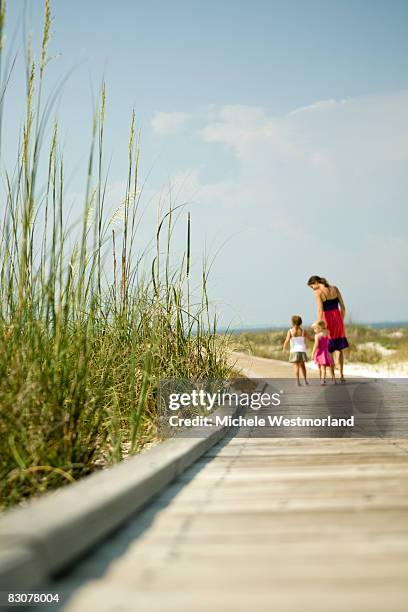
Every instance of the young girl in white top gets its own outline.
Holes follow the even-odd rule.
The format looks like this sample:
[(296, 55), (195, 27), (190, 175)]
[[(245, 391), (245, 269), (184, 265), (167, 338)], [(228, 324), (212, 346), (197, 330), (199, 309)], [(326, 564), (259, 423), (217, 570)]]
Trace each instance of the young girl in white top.
[(283, 352), (287, 349), (288, 344), (290, 344), (289, 362), (294, 363), (294, 373), (297, 380), (297, 385), (300, 386), (300, 369), (301, 371), (306, 385), (308, 385), (305, 363), (307, 361), (307, 357), (305, 339), (312, 340), (312, 339), (302, 328), (302, 318), (298, 315), (293, 315), (291, 318), (292, 327), (288, 331), (283, 346)]

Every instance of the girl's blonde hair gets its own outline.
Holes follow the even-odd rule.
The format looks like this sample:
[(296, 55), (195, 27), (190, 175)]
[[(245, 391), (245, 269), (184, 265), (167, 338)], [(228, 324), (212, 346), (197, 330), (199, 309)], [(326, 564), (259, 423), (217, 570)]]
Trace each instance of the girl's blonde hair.
[(327, 328), (325, 322), (322, 320), (317, 320), (319, 321), (315, 321), (312, 325), (313, 330), (316, 327), (321, 329), (322, 330), (326, 330)]

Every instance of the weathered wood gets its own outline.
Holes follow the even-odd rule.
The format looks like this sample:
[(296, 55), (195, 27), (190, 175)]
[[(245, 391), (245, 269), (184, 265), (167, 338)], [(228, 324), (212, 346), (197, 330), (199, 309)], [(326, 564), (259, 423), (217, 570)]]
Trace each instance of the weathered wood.
[[(278, 611), (349, 612), (406, 612), (408, 596), (408, 448), (406, 439), (252, 438), (235, 437), (214, 447), (167, 488), (119, 535), (124, 549), (122, 554), (116, 555), (114, 538), (65, 579), (73, 584), (84, 575), (94, 577), (75, 590), (66, 608), (72, 612), (106, 611), (171, 612), (197, 612), (212, 610), (216, 612)], [(281, 364), (275, 370), (273, 364), (252, 360), (251, 370), (260, 376), (282, 375)], [(91, 568), (98, 556), (105, 559), (105, 567), (97, 579)]]

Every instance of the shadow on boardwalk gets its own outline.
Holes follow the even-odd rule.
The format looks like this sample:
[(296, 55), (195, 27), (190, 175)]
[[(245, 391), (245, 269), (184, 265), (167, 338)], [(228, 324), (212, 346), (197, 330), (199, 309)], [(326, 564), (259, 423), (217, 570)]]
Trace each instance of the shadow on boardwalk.
[[(234, 428), (223, 439), (212, 447), (209, 452), (198, 460), (164, 489), (150, 500), (145, 507), (138, 511), (123, 524), (102, 541), (90, 549), (87, 554), (78, 559), (74, 564), (55, 575), (52, 580), (43, 585), (38, 586), (35, 591), (59, 593), (61, 597), (61, 603), (46, 609), (63, 610), (76, 590), (86, 583), (91, 580), (102, 578), (107, 570), (115, 560), (125, 555), (130, 545), (135, 543), (153, 524), (158, 513), (170, 505), (184, 487), (196, 477), (199, 472), (215, 459), (219, 451), (229, 444), (231, 440), (238, 432), (238, 428)], [(31, 610), (43, 610), (41, 606), (32, 606)], [(23, 608), (14, 607), (15, 610), (27, 610), (27, 605)]]

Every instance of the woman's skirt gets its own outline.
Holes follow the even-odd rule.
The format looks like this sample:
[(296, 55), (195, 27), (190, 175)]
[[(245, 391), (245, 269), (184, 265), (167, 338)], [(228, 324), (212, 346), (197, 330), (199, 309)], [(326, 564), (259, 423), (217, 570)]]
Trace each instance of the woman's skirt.
[(289, 362), (294, 363), (300, 363), (307, 362), (307, 356), (306, 352), (301, 351), (298, 351), (294, 352), (290, 352), (289, 357)]
[(323, 311), (323, 319), (329, 332), (329, 336), (328, 351), (331, 353), (337, 350), (342, 350), (348, 347), (349, 345), (348, 341), (345, 335), (344, 323), (340, 311), (337, 307), (336, 309)]

